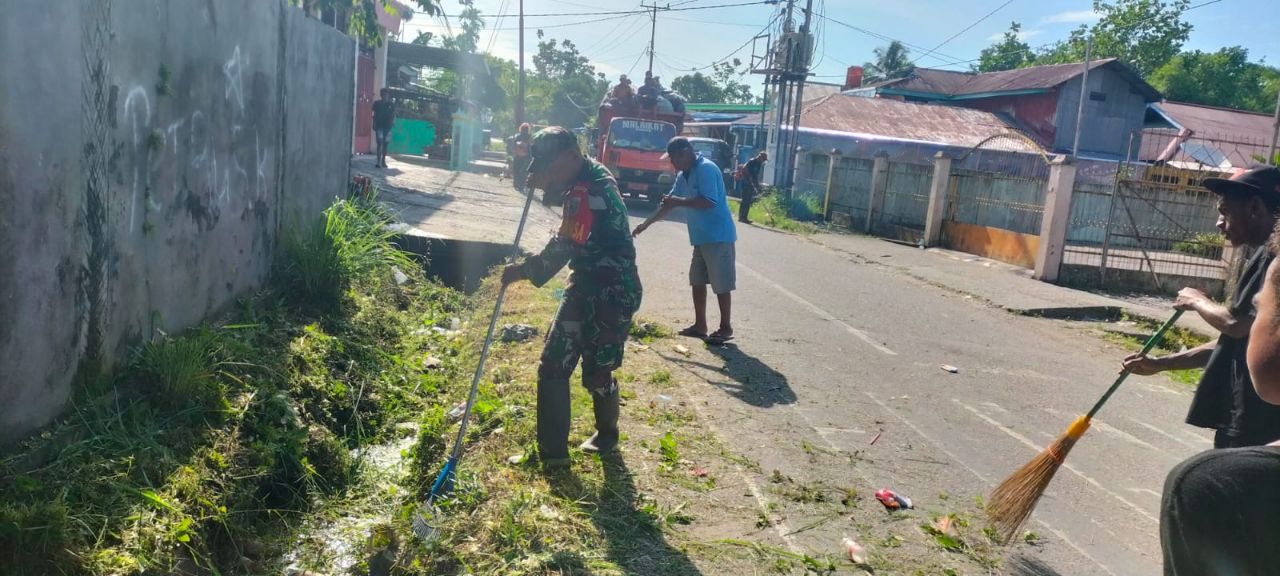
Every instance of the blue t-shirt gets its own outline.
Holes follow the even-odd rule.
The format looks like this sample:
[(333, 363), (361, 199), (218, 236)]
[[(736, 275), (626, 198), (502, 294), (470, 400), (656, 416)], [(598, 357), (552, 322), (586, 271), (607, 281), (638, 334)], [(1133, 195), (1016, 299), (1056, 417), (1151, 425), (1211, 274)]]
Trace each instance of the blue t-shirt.
[(699, 154), (696, 158), (694, 166), (691, 170), (692, 174), (683, 171), (677, 175), (672, 195), (688, 199), (702, 197), (712, 203), (712, 207), (702, 209), (690, 208), (687, 212), (687, 224), (690, 241), (693, 246), (714, 243), (729, 243), (736, 242), (736, 231), (732, 216), (729, 210), (722, 172), (713, 162), (704, 158)]

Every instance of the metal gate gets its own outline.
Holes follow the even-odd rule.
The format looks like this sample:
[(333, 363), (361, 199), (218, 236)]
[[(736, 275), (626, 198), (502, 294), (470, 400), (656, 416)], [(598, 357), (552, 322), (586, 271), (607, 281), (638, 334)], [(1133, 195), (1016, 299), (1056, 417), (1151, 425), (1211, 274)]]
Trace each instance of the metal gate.
[(905, 241), (918, 241), (924, 232), (933, 174), (933, 167), (895, 162), (888, 162), (882, 205), (873, 222), (873, 232), (880, 235)]
[(951, 248), (1027, 267), (1033, 267), (1037, 250), (1049, 171), (1049, 161), (1036, 143), (1019, 133), (1005, 133), (987, 139), (953, 162), (948, 187), (947, 203), (942, 230), (943, 244)]
[(1224, 239), (1217, 229), (1217, 196), (1202, 187), (1201, 182), (1206, 177), (1227, 177), (1226, 166), (1249, 159), (1253, 148), (1266, 149), (1260, 144), (1183, 134), (1167, 130), (1145, 130), (1131, 135), (1129, 160), (1116, 164), (1110, 179), (1077, 177), (1061, 276), (1066, 283), (1123, 292), (1173, 293), (1185, 286), (1195, 286), (1215, 296), (1224, 293), (1235, 253), (1224, 246)]
[(840, 157), (832, 174), (830, 202), (828, 208), (832, 220), (837, 221), (846, 217), (853, 223), (861, 223), (866, 221), (874, 165), (873, 160), (844, 157)]

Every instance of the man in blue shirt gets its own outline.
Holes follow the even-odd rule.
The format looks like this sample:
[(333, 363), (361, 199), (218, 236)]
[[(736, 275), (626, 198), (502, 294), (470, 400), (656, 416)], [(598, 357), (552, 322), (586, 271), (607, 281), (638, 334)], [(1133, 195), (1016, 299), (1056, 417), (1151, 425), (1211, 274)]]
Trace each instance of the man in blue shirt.
[[(654, 222), (660, 220), (676, 208), (689, 208), (687, 223), (689, 237), (693, 250), (690, 274), (695, 315), (694, 324), (680, 331), (681, 335), (703, 338), (714, 344), (721, 344), (733, 338), (733, 329), (731, 323), (731, 293), (736, 287), (735, 250), (736, 230), (728, 205), (722, 172), (714, 163), (695, 152), (688, 139), (679, 136), (668, 143), (666, 155), (678, 172), (672, 192), (664, 197), (657, 212), (634, 230), (633, 235), (638, 235)], [(720, 311), (720, 327), (709, 335), (706, 314), (707, 287), (709, 283), (717, 297)]]

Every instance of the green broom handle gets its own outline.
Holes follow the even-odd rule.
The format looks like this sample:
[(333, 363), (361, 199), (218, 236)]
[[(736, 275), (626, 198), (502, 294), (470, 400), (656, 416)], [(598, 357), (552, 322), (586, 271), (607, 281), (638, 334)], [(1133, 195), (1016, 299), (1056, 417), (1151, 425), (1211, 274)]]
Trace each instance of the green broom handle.
[[(1153, 334), (1146, 341), (1139, 355), (1147, 355), (1163, 337), (1166, 332), (1173, 326), (1183, 313), (1183, 310), (1176, 310), (1172, 316)], [(1112, 385), (1087, 414), (1086, 419), (1092, 419), (1096, 414), (1115, 392), (1124, 381), (1130, 373), (1128, 369), (1123, 369)]]

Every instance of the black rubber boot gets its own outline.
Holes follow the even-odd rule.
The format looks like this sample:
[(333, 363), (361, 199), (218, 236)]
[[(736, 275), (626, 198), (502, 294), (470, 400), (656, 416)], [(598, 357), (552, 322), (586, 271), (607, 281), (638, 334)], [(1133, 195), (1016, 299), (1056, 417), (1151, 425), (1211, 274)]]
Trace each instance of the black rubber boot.
[(561, 467), (569, 464), (568, 438), (570, 429), (570, 404), (569, 381), (553, 382), (539, 381), (537, 389), (536, 430), (539, 460), (544, 467)]
[(614, 450), (619, 442), (618, 420), (620, 413), (620, 400), (619, 393), (615, 386), (613, 392), (604, 396), (592, 395), (596, 432), (592, 437), (581, 444), (579, 448), (588, 453), (605, 453)]

